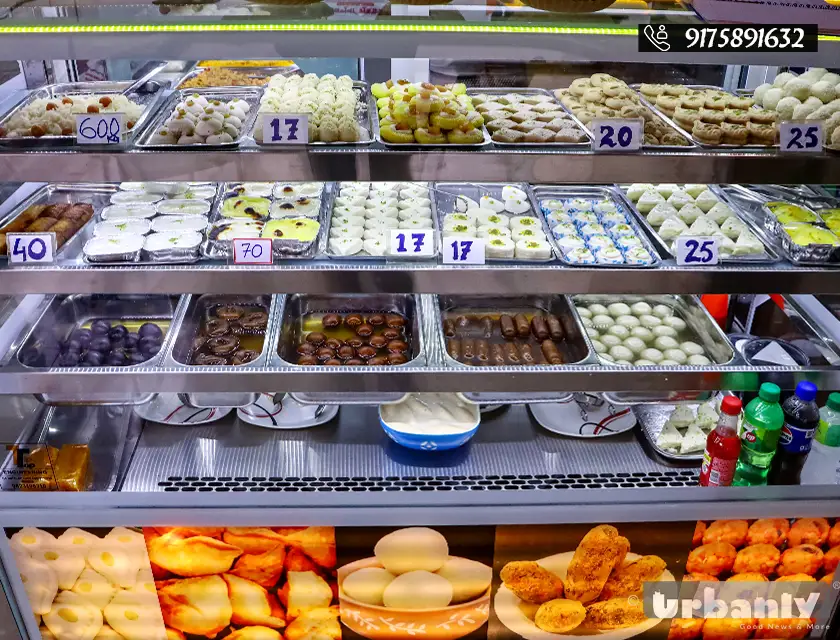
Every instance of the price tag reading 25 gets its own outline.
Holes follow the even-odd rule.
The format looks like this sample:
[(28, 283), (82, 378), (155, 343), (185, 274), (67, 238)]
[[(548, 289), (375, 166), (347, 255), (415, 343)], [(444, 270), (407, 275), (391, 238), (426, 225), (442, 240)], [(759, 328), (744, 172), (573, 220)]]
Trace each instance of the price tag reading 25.
[(718, 239), (711, 237), (697, 237), (677, 236), (676, 253), (677, 264), (681, 266), (705, 266), (717, 265), (719, 261), (718, 244)]
[(485, 264), (485, 240), (482, 238), (473, 238), (458, 236), (452, 236), (443, 238), (442, 255), (444, 264)]
[(782, 121), (779, 128), (780, 138), (780, 152), (822, 152), (824, 133), (822, 122), (816, 121)]
[(410, 230), (392, 229), (391, 233), (389, 249), (389, 254), (396, 257), (431, 257), (435, 255), (434, 229), (422, 229)]
[(280, 145), (304, 145), (309, 143), (308, 130), (308, 116), (304, 114), (264, 114), (263, 119), (263, 144)]
[(593, 138), (591, 147), (593, 151), (599, 152), (620, 151), (638, 151), (641, 147), (643, 139), (642, 119), (593, 119), (589, 125)]

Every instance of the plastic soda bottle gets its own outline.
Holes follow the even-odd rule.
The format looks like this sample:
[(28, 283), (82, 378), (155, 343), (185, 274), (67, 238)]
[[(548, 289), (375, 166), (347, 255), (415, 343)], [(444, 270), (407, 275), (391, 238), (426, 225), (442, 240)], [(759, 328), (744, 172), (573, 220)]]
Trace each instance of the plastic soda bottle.
[(810, 453), (801, 472), (800, 483), (805, 484), (840, 484), (840, 393), (834, 392), (829, 395), (826, 406), (820, 409), (820, 422), (813, 440)]
[(794, 395), (786, 399), (782, 405), (785, 417), (785, 421), (780, 436), (776, 454), (773, 459), (769, 476), (769, 483), (791, 485), (800, 484), (800, 474), (810, 451), (813, 438), (820, 421), (820, 411), (815, 401), (817, 386), (808, 381), (803, 381), (798, 384)]
[(742, 406), (739, 398), (732, 396), (726, 396), (722, 401), (719, 421), (715, 428), (708, 436), (704, 453), (699, 482), (700, 486), (728, 486), (732, 484), (741, 447), (741, 441), (737, 433), (738, 421)]
[(741, 439), (741, 448), (733, 484), (737, 486), (748, 486), (765, 485), (772, 460), (776, 452), (779, 438), (784, 421), (784, 413), (779, 401), (781, 391), (777, 385), (772, 383), (762, 383), (758, 396), (748, 403), (744, 412), (744, 417), (739, 432)]

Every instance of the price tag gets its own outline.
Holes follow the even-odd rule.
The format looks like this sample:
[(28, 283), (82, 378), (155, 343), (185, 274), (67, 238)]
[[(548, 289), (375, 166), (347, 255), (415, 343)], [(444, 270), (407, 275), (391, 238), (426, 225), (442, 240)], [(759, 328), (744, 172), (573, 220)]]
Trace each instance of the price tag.
[(432, 257), (435, 251), (434, 242), (434, 229), (428, 229), (410, 230), (396, 229), (392, 229), (390, 237), (389, 251), (390, 255), (402, 257)]
[(677, 252), (676, 259), (679, 266), (696, 266), (717, 265), (719, 261), (718, 246), (718, 239), (711, 237), (700, 237), (678, 236), (676, 247)]
[(304, 114), (264, 114), (263, 119), (263, 144), (296, 145), (308, 143), (308, 116)]
[(82, 114), (76, 116), (76, 125), (77, 133), (76, 138), (77, 144), (121, 144), (124, 131), (124, 113), (109, 113), (107, 114)]
[(819, 121), (781, 121), (780, 126), (780, 152), (821, 152), (824, 141), (823, 123)]
[(272, 239), (268, 238), (235, 238), (233, 241), (233, 264), (264, 265), (269, 265), (273, 263)]
[(593, 119), (590, 123), (589, 127), (593, 134), (593, 138), (591, 147), (593, 151), (599, 152), (612, 151), (638, 151), (641, 147), (643, 136), (642, 119)]
[(10, 233), (6, 235), (9, 263), (20, 265), (34, 265), (49, 264), (54, 262), (55, 246), (56, 242), (54, 233)]
[(481, 238), (472, 238), (459, 236), (443, 237), (442, 255), (444, 264), (485, 264), (485, 239)]

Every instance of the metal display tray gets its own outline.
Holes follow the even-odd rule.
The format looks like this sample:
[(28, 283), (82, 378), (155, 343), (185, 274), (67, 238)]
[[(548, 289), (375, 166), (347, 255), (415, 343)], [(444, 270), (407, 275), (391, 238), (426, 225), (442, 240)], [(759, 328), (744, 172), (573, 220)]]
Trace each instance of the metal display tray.
[[(329, 239), (332, 226), (332, 213), (334, 206), (335, 198), (339, 195), (341, 183), (333, 183), (324, 212), (326, 222), (323, 234), (322, 252), (326, 257), (337, 260), (373, 262), (389, 261), (410, 262), (424, 262), (436, 260), (440, 252), (441, 234), (439, 221), (437, 213), (436, 200), (431, 183), (415, 182), (417, 183), (400, 183), (404, 184), (415, 184), (430, 188), (428, 195), (431, 202), (433, 237), (434, 246), (433, 255), (429, 257), (403, 257), (395, 255), (374, 256), (363, 252), (355, 255), (348, 255), (344, 256), (336, 254), (329, 248)], [(410, 233), (410, 229), (404, 230)]]
[(539, 88), (517, 88), (509, 89), (492, 87), (483, 87), (479, 88), (467, 88), (467, 96), (481, 94), (501, 96), (512, 93), (524, 95), (542, 95), (550, 97), (553, 104), (557, 106), (559, 110), (564, 112), (577, 127), (589, 140), (577, 143), (559, 142), (547, 142), (543, 143), (527, 142), (499, 142), (491, 139), (494, 146), (505, 149), (524, 148), (561, 148), (582, 149), (590, 147), (592, 136), (591, 132), (548, 90)]
[[(296, 65), (288, 67), (274, 67), (270, 66), (240, 67), (235, 66), (217, 67), (206, 67), (196, 66), (184, 73), (174, 84), (175, 90), (190, 91), (196, 88), (184, 87), (180, 85), (191, 79), (203, 72), (212, 69), (222, 69), (244, 74), (256, 79), (265, 79), (267, 82), (273, 75), (280, 75), (287, 76), (299, 74), (299, 68)], [(259, 87), (267, 85), (215, 85), (206, 88), (222, 88)]]
[(16, 138), (0, 137), (0, 146), (27, 148), (67, 147), (74, 150), (87, 151), (94, 149), (111, 149), (130, 146), (150, 120), (156, 111), (165, 93), (163, 86), (159, 82), (148, 81), (148, 76), (137, 81), (72, 82), (52, 84), (29, 92), (10, 109), (0, 120), (0, 128), (6, 129), (9, 120), (20, 111), (36, 100), (41, 99), (59, 99), (65, 96), (96, 94), (121, 94), (129, 90), (127, 96), (131, 101), (144, 106), (143, 112), (125, 136), (123, 143), (119, 145), (109, 144), (77, 144), (75, 133), (71, 135), (45, 135), (37, 138), (29, 136)]
[[(583, 365), (596, 364), (597, 360), (579, 316), (574, 310), (571, 298), (565, 295), (541, 296), (531, 295), (501, 296), (438, 295), (434, 306), (436, 314), (434, 321), (433, 328), (438, 350), (445, 365), (454, 368), (475, 370), (476, 367), (464, 364), (452, 358), (447, 351), (443, 325), (444, 313), (457, 309), (474, 313), (488, 312), (514, 314), (522, 312), (531, 313), (535, 311), (556, 315), (560, 320), (566, 333), (567, 351), (572, 357), (573, 361), (560, 365), (507, 365), (503, 367), (493, 367), (494, 370), (503, 369), (512, 373), (519, 371), (545, 371), (560, 370), (569, 365)], [(498, 401), (502, 402), (500, 394), (486, 394), (487, 398), (481, 401), (487, 403)]]
[[(357, 122), (360, 128), (360, 140), (355, 142), (343, 142), (339, 141), (333, 142), (308, 142), (306, 146), (327, 147), (344, 147), (365, 146), (373, 143), (374, 137), (373, 113), (377, 111), (367, 82), (359, 81), (353, 81), (353, 90), (357, 95), (357, 99), (355, 113)], [(261, 142), (252, 135), (253, 142), (256, 146), (265, 151), (286, 151), (290, 149), (289, 145), (275, 144)], [(262, 126), (258, 110), (254, 126)], [(292, 149), (299, 145), (292, 145)]]
[(307, 371), (333, 369), (329, 367), (298, 365), (293, 332), (294, 324), (297, 320), (310, 313), (399, 313), (408, 319), (411, 329), (411, 352), (408, 362), (400, 365), (352, 367), (341, 366), (340, 370), (385, 370), (393, 368), (412, 368), (423, 367), (427, 362), (426, 336), (429, 329), (429, 320), (423, 310), (422, 296), (406, 294), (351, 294), (317, 295), (291, 294), (286, 296), (278, 311), (268, 363), (270, 367), (293, 367)]
[[(629, 305), (643, 301), (652, 305), (661, 304), (669, 306), (677, 317), (685, 321), (687, 327), (694, 335), (696, 341), (703, 346), (709, 357), (713, 362), (712, 366), (730, 366), (738, 363), (739, 359), (724, 332), (701, 302), (697, 295), (628, 295), (582, 294), (571, 297), (574, 304), (581, 303), (590, 304), (599, 303), (605, 306), (619, 301)], [(666, 368), (670, 371), (695, 370), (704, 370), (709, 366), (679, 365)], [(608, 362), (601, 362), (607, 366), (622, 368), (626, 366)], [(645, 367), (640, 370), (656, 370), (661, 367)]]
[[(234, 87), (187, 90), (177, 90), (171, 93), (158, 110), (156, 116), (150, 120), (137, 137), (135, 146), (142, 149), (159, 150), (188, 150), (192, 149), (205, 150), (221, 150), (238, 148), (243, 141), (247, 140), (255, 121), (260, 98), (262, 94), (262, 89), (254, 87)], [(195, 93), (209, 100), (229, 101), (236, 98), (245, 100), (251, 108), (242, 124), (238, 138), (229, 143), (210, 144), (206, 143), (188, 144), (163, 144), (150, 142), (152, 138), (172, 114), (178, 104)]]
[(513, 186), (525, 192), (529, 199), (532, 211), (521, 214), (503, 213), (509, 217), (516, 215), (530, 215), (539, 219), (542, 223), (541, 228), (546, 237), (546, 241), (551, 249), (551, 257), (544, 260), (533, 260), (513, 258), (497, 258), (485, 257), (486, 262), (516, 264), (526, 263), (542, 264), (554, 261), (558, 257), (551, 239), (551, 232), (544, 217), (538, 210), (534, 210), (534, 201), (529, 183), (479, 183), (457, 182), (435, 182), (434, 199), (442, 237), (444, 233), (443, 228), (443, 217), (448, 213), (458, 212), (455, 206), (458, 196), (465, 196), (477, 201), (484, 195), (488, 195), (501, 201), (501, 194), (503, 186)]
[(546, 214), (543, 211), (540, 203), (542, 199), (555, 197), (564, 198), (589, 198), (608, 199), (624, 209), (629, 223), (633, 228), (645, 249), (649, 252), (653, 260), (650, 264), (600, 264), (582, 265), (568, 260), (551, 231), (549, 234), (549, 241), (560, 261), (567, 265), (572, 266), (643, 269), (659, 267), (661, 262), (658, 252), (643, 229), (641, 222), (637, 219), (641, 216), (627, 199), (622, 191), (615, 187), (586, 186), (578, 187), (571, 186), (567, 187), (550, 185), (533, 185), (531, 192), (533, 206), (548, 225)]
[[(92, 235), (92, 230), (94, 222), (109, 203), (109, 196), (117, 190), (116, 186), (109, 184), (68, 183), (46, 184), (40, 188), (19, 204), (7, 215), (0, 222), (0, 229), (12, 222), (27, 209), (32, 206), (42, 204), (74, 203), (85, 203), (93, 205), (94, 213), (91, 219), (60, 247), (55, 250), (54, 258), (74, 258), (79, 255), (84, 244)], [(0, 262), (8, 259), (8, 254), (0, 254)]]
[[(749, 144), (740, 145), (723, 143), (716, 145), (704, 142), (694, 137), (692, 133), (684, 128), (678, 123), (663, 112), (653, 103), (648, 100), (640, 91), (641, 84), (633, 84), (629, 86), (636, 91), (645, 105), (670, 125), (678, 130), (688, 137), (694, 144), (706, 150), (723, 149), (729, 150), (734, 149), (762, 150), (769, 151), (778, 148), (778, 144), (771, 145)], [(693, 84), (691, 85), (682, 85), (689, 89), (700, 90), (713, 90), (723, 92), (735, 97), (744, 97), (715, 85), (709, 85)]]
[[(816, 244), (804, 246), (794, 243), (790, 235), (784, 230), (784, 226), (772, 213), (765, 202), (761, 206), (764, 217), (764, 229), (778, 241), (786, 258), (795, 265), (816, 265), (828, 267), (835, 267), (840, 266), (840, 247), (828, 244)], [(818, 212), (803, 203), (798, 203), (794, 206), (802, 208), (816, 216), (817, 222), (811, 223), (815, 226), (828, 230), (827, 226), (823, 221)]]
[[(750, 232), (762, 242), (766, 255), (728, 256), (719, 255), (719, 261), (724, 264), (769, 264), (779, 262), (782, 258), (778, 253), (774, 242), (770, 239), (762, 226), (756, 223), (753, 217), (746, 212), (734, 201), (730, 198), (728, 193), (717, 185), (709, 184), (709, 189), (725, 204), (731, 209), (740, 220), (744, 222)], [(653, 240), (662, 255), (672, 258), (677, 258), (669, 243), (662, 238), (657, 231), (647, 220), (645, 216), (636, 210), (635, 206), (626, 196), (627, 185), (619, 185), (620, 190), (636, 215), (639, 222)]]
[(488, 147), (493, 143), (489, 133), (486, 128), (482, 125), (481, 130), (485, 139), (482, 142), (473, 144), (458, 144), (454, 143), (436, 144), (421, 144), (416, 142), (410, 143), (391, 143), (383, 140), (380, 133), (380, 121), (378, 111), (374, 102), (373, 109), (372, 118), (375, 136), (374, 137), (377, 142), (388, 149), (413, 151), (430, 149), (434, 150), (457, 149), (483, 149)]

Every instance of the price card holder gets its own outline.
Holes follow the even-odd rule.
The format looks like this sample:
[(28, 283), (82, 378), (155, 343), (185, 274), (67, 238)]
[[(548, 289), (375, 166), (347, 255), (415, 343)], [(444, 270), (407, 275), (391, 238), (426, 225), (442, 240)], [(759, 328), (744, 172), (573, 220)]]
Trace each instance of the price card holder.
[(699, 237), (677, 236), (676, 253), (677, 264), (681, 266), (710, 266), (719, 264), (718, 242), (718, 238), (708, 237)]
[(233, 253), (232, 251), (232, 262), (236, 265), (271, 265), (273, 261), (272, 241), (271, 238), (236, 238), (232, 240)]
[(643, 139), (643, 119), (594, 119), (590, 122), (589, 127), (593, 134), (593, 138), (591, 147), (594, 152), (640, 151)]
[(819, 153), (823, 151), (824, 137), (823, 122), (810, 120), (801, 120), (799, 121), (782, 121), (779, 128), (780, 138), (780, 151), (787, 153)]
[(308, 144), (308, 116), (304, 114), (264, 114), (262, 118), (263, 134), (263, 144), (278, 145), (303, 145)]
[(433, 257), (435, 254), (434, 229), (415, 229), (411, 230), (397, 229), (391, 229), (389, 248), (388, 254), (393, 257), (408, 258)]
[(460, 236), (443, 237), (442, 248), (443, 264), (485, 264), (485, 239), (481, 238), (473, 238)]
[(8, 251), (8, 258), (10, 266), (34, 266), (54, 263), (56, 244), (56, 238), (55, 233), (47, 232), (45, 233), (10, 233), (6, 236)]
[(115, 145), (121, 145), (126, 131), (124, 114), (120, 113), (94, 114), (88, 114), (76, 115), (76, 144)]

